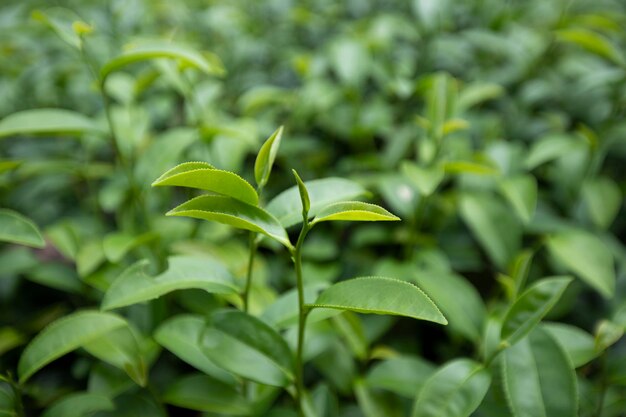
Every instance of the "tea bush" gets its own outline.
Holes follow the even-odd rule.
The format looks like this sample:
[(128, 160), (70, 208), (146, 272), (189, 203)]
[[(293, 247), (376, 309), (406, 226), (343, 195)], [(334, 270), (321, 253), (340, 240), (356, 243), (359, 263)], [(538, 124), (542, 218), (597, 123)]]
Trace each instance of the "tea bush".
[(624, 195), (626, 184), (626, 3), (610, 0), (453, 1), (277, 0), (149, 1), (7, 0), (0, 9), (0, 96), (0, 416), (230, 416), (384, 417), (623, 416), (626, 409), (626, 284)]

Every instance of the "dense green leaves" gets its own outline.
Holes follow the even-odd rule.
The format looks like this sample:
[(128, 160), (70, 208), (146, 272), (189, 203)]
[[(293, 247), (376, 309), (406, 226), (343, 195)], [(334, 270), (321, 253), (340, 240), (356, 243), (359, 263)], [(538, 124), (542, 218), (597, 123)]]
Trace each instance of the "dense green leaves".
[(93, 311), (82, 311), (67, 316), (46, 327), (37, 337), (30, 342), (19, 359), (18, 370), (20, 381), (24, 382), (40, 369), (56, 359), (114, 330), (127, 326), (126, 321), (118, 316), (112, 314)]
[(572, 280), (570, 277), (555, 277), (542, 279), (531, 286), (517, 299), (507, 312), (502, 325), (501, 339), (509, 344), (514, 344), (528, 334), (552, 308), (558, 301), (565, 290)]
[(188, 201), (169, 211), (166, 215), (173, 216), (181, 216), (190, 217), (223, 223), (234, 227), (264, 234), (278, 241), (287, 247), (291, 247), (286, 231), (276, 218), (267, 211), (260, 208), (234, 199), (229, 197), (207, 195), (198, 197)]
[(446, 320), (437, 307), (419, 288), (405, 281), (384, 277), (362, 277), (340, 282), (323, 291), (314, 303), (306, 305), (310, 308), (326, 308), (352, 311), (362, 313), (383, 314), (396, 315), (431, 321), (441, 324), (448, 324)]
[(178, 165), (165, 173), (152, 183), (153, 186), (181, 186), (200, 189), (225, 195), (252, 205), (258, 205), (258, 195), (252, 186), (242, 178), (236, 174), (228, 171), (217, 169), (208, 164), (200, 162), (190, 162)]
[(261, 148), (257, 156), (254, 167), (255, 180), (259, 188), (264, 187), (268, 180), (279, 148), (283, 132), (283, 126), (281, 126), (268, 138)]
[(585, 181), (582, 187), (582, 197), (591, 218), (595, 225), (603, 229), (608, 228), (616, 217), (619, 211), (623, 201), (622, 194), (618, 185), (612, 179), (605, 177), (599, 177)]
[(368, 374), (366, 380), (366, 384), (374, 388), (383, 388), (412, 399), (418, 391), (419, 392), (427, 379), (433, 374), (435, 367), (426, 361), (417, 357), (407, 356), (398, 356), (380, 362), (374, 365)]
[(535, 178), (531, 175), (522, 175), (503, 179), (500, 183), (500, 187), (502, 192), (517, 214), (524, 223), (529, 223), (534, 214), (537, 202), (537, 186)]
[(68, 395), (57, 401), (42, 414), (42, 417), (82, 417), (100, 411), (112, 411), (115, 407), (112, 401), (108, 398), (104, 396), (87, 392), (82, 393), (77, 393)]
[(615, 285), (615, 274), (612, 254), (604, 242), (592, 234), (581, 231), (565, 231), (549, 237), (547, 244), (550, 252), (555, 259), (590, 285), (604, 296), (609, 297), (613, 296)]
[[(308, 181), (304, 183), (308, 192), (311, 204), (309, 215), (311, 217), (315, 216), (321, 208), (331, 203), (354, 199), (366, 194), (366, 190), (358, 184), (350, 180), (339, 178), (327, 178), (323, 179)], [(267, 211), (274, 215), (285, 228), (292, 226), (300, 222), (302, 218), (302, 206), (297, 185), (283, 192), (270, 201), (267, 207)]]
[(80, 113), (68, 110), (60, 109), (34, 109), (32, 110), (27, 110), (12, 114), (0, 120), (0, 138), (22, 134), (69, 134), (74, 135), (86, 133), (101, 133), (101, 130), (94, 121)]
[(355, 201), (348, 201), (346, 202), (340, 202), (331, 204), (320, 209), (311, 224), (327, 221), (397, 221), (401, 219), (383, 208), (373, 204)]
[(194, 410), (218, 413), (224, 413), (230, 415), (249, 415), (250, 411), (250, 405), (246, 398), (239, 393), (237, 389), (230, 385), (225, 384), (206, 375), (193, 374), (182, 377), (171, 384), (165, 393), (164, 398), (165, 402), (180, 407)]
[(12, 210), (4, 209), (0, 209), (0, 241), (15, 243), (38, 248), (41, 248), (45, 246), (45, 242), (38, 228), (31, 220)]
[(564, 351), (550, 335), (538, 327), (529, 337), (525, 338), (504, 352), (501, 369), (506, 398), (513, 415), (546, 417), (553, 416), (573, 417), (577, 416), (578, 400), (576, 377), (569, 359)]
[(431, 195), (443, 180), (445, 175), (445, 171), (441, 165), (436, 165), (429, 167), (422, 167), (417, 164), (410, 161), (405, 161), (402, 165), (402, 170), (406, 177), (412, 182), (422, 195), (427, 196)]
[(168, 259), (169, 265), (166, 271), (155, 276), (147, 274), (148, 261), (140, 261), (127, 269), (112, 284), (106, 293), (102, 303), (102, 309), (108, 310), (151, 300), (173, 291), (191, 288), (199, 288), (211, 293), (234, 294), (238, 293), (238, 288), (229, 272), (218, 262), (210, 258), (177, 256)]
[(489, 372), (483, 365), (468, 359), (457, 359), (445, 365), (439, 369), (427, 380), (419, 392), (413, 407), (412, 417), (438, 417), (442, 416), (457, 417), (468, 417), (481, 403), (491, 383), (491, 376)]

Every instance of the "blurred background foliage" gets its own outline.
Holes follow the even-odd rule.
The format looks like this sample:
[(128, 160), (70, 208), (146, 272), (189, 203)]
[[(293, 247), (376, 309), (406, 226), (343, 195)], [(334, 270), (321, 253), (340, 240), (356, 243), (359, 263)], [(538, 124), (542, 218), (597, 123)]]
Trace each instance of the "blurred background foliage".
[[(428, 292), (438, 292), (451, 325), (444, 329), (427, 324), (371, 316), (359, 318), (357, 348), (340, 319), (316, 325), (307, 380), (322, 416), (402, 415), (427, 371), (456, 357), (481, 355), (486, 314), (497, 315), (516, 294), (514, 262), (523, 253), (534, 253), (527, 281), (568, 272), (582, 278), (572, 283), (548, 319), (575, 326), (594, 336), (600, 357), (578, 368), (580, 416), (621, 416), (626, 406), (626, 344), (617, 342), (626, 324), (626, 267), (624, 197), (626, 179), (626, 2), (614, 0), (462, 0), (365, 1), (296, 0), (158, 0), (64, 1), (4, 0), (0, 8), (0, 119), (22, 110), (51, 107), (72, 110), (89, 117), (96, 127), (80, 134), (42, 135), (14, 134), (0, 123), (0, 205), (28, 216), (42, 229), (48, 246), (41, 250), (6, 244), (0, 246), (0, 370), (10, 382), (24, 345), (47, 324), (77, 309), (96, 306), (113, 280), (136, 259), (149, 258), (155, 269), (164, 269), (167, 254), (205, 254), (218, 257), (242, 280), (247, 263), (246, 237), (227, 227), (162, 216), (164, 212), (193, 193), (176, 190), (152, 190), (149, 185), (164, 171), (182, 161), (201, 160), (251, 179), (254, 156), (262, 143), (280, 124), (285, 126), (283, 142), (263, 198), (267, 201), (293, 183), (290, 170), (295, 167), (305, 180), (335, 176), (353, 179), (372, 192), (372, 198), (404, 219), (396, 225), (322, 225), (305, 249), (305, 276), (313, 285), (358, 275), (383, 274), (410, 277)], [(174, 379), (193, 370), (169, 352), (153, 347), (149, 388), (138, 388), (120, 371), (80, 351), (56, 362), (37, 375), (20, 393), (28, 415), (34, 415), (73, 391), (105, 394), (125, 411), (99, 411), (98, 415), (133, 415), (137, 406), (143, 415), (198, 415), (161, 402), (162, 394)], [(153, 302), (120, 310), (147, 339), (166, 318), (178, 313), (206, 314), (226, 301), (194, 290), (186, 290)], [(266, 241), (258, 258), (251, 312), (261, 314), (294, 284), (288, 257)], [(208, 74), (167, 58), (137, 63), (110, 74), (100, 95), (99, 74), (104, 65), (131, 45), (176, 44), (201, 53), (215, 68)], [(494, 388), (475, 416), (508, 416), (503, 393)], [(258, 415), (290, 416), (288, 396), (269, 401)], [(391, 411), (376, 415), (362, 393), (376, 397)], [(0, 392), (0, 406), (17, 401), (8, 381)], [(438, 286), (426, 277), (450, 277), (451, 287)], [(446, 311), (466, 299), (460, 312)], [(402, 375), (404, 365), (416, 372)]]

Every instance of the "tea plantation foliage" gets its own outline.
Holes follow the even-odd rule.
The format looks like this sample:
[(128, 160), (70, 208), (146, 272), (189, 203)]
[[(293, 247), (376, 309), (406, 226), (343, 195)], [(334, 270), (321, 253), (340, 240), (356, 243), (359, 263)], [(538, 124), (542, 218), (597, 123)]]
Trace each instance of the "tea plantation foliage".
[(0, 11), (0, 415), (59, 417), (104, 416), (439, 417), (617, 417), (626, 415), (626, 262), (624, 200), (626, 181), (626, 3), (618, 0), (371, 0), (187, 0), (3, 0)]

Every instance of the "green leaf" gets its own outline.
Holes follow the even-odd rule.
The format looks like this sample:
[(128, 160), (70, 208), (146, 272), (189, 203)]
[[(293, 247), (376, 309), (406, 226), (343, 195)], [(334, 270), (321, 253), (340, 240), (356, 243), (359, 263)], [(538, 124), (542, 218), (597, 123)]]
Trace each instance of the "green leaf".
[(626, 61), (620, 50), (616, 47), (606, 38), (594, 31), (582, 28), (571, 28), (567, 29), (559, 30), (555, 33), (558, 40), (573, 43), (592, 53), (609, 60), (619, 65), (624, 65)]
[(248, 400), (235, 388), (220, 381), (205, 375), (195, 374), (191, 374), (177, 379), (166, 391), (163, 398), (166, 403), (180, 407), (200, 411), (215, 413), (233, 415), (250, 415), (251, 411), (251, 406)]
[(332, 317), (332, 321), (339, 334), (342, 336), (346, 343), (358, 359), (363, 360), (367, 359), (368, 351), (368, 343), (363, 326), (359, 318), (356, 314), (346, 311), (345, 311), (340, 314)]
[(294, 168), (292, 172), (296, 180), (301, 202), (302, 208), (302, 212), (304, 216), (308, 215), (311, 206), (309, 193), (306, 186)]
[(491, 175), (499, 175), (500, 173), (499, 169), (495, 166), (488, 165), (484, 163), (481, 163), (469, 161), (448, 161), (443, 164), (443, 167), (446, 173), (457, 174)]
[(86, 392), (79, 392), (70, 394), (57, 401), (44, 412), (40, 417), (82, 417), (100, 411), (113, 411), (115, 407), (112, 401), (108, 398), (102, 395)]
[(597, 352), (600, 353), (604, 351), (619, 340), (624, 335), (625, 327), (609, 320), (603, 319), (598, 325), (595, 332), (594, 345)]
[(217, 169), (208, 164), (200, 162), (189, 162), (178, 165), (165, 173), (151, 184), (154, 186), (180, 186), (200, 189), (225, 195), (252, 205), (258, 205), (258, 195), (252, 186), (245, 180), (233, 172)]
[(433, 373), (435, 368), (432, 364), (417, 356), (400, 356), (379, 362), (373, 365), (366, 378), (367, 385), (374, 388), (382, 388), (408, 398), (414, 398), (416, 394), (420, 391), (426, 381)]
[(427, 168), (410, 161), (403, 161), (401, 167), (403, 173), (420, 192), (424, 196), (429, 196), (434, 192), (443, 180), (445, 176), (445, 171), (442, 165), (438, 164)]
[(18, 365), (18, 372), (20, 383), (23, 383), (42, 367), (64, 355), (109, 332), (128, 325), (125, 320), (114, 314), (94, 311), (81, 311), (66, 316), (52, 323), (39, 333), (27, 346), (21, 356)]
[(314, 303), (307, 304), (307, 308), (325, 308), (351, 311), (362, 313), (397, 315), (435, 322), (441, 324), (447, 324), (447, 320), (441, 313), (435, 304), (416, 286), (408, 282), (386, 277), (361, 277), (340, 282), (323, 291)]
[(432, 299), (436, 300), (438, 306), (448, 320), (450, 327), (471, 340), (477, 342), (480, 338), (482, 328), (486, 319), (486, 310), (483, 302), (479, 294), (473, 286), (464, 278), (453, 274), (428, 272), (417, 272), (413, 277), (418, 286), (424, 290)]
[[(292, 326), (297, 324), (299, 315), (298, 306), (298, 293), (296, 288), (285, 292), (264, 310), (261, 316), (262, 320), (274, 327), (280, 329)], [(304, 286), (304, 297), (305, 303), (312, 303), (316, 298), (321, 289), (326, 288), (327, 284), (314, 283)], [(315, 319), (324, 319), (341, 313), (337, 312), (329, 312), (333, 314), (323, 314), (319, 315), (315, 313), (325, 313), (323, 310), (310, 312), (307, 322), (309, 325), (317, 320)]]
[(353, 383), (353, 387), (356, 399), (360, 409), (365, 417), (403, 417), (402, 409), (391, 402), (388, 397), (381, 395), (385, 393), (375, 392), (368, 387), (361, 378), (357, 378)]
[(206, 195), (197, 197), (184, 203), (168, 212), (167, 216), (182, 216), (214, 221), (232, 226), (234, 227), (264, 234), (276, 240), (290, 249), (291, 244), (284, 228), (274, 216), (267, 211), (260, 208), (234, 199), (229, 197)]
[(582, 198), (592, 220), (594, 224), (602, 229), (606, 229), (611, 225), (618, 214), (623, 200), (620, 188), (614, 181), (607, 177), (597, 177), (585, 181), (582, 186)]
[(575, 369), (588, 363), (599, 354), (594, 345), (594, 339), (592, 335), (577, 327), (564, 323), (550, 322), (548, 323), (542, 323), (540, 327), (544, 330), (549, 333), (552, 338), (556, 341), (567, 355)]
[(542, 164), (561, 157), (579, 149), (584, 146), (584, 142), (579, 138), (574, 136), (560, 135), (549, 135), (541, 139), (533, 144), (525, 159), (524, 164), (527, 169), (531, 170)]
[(73, 111), (61, 109), (32, 109), (11, 114), (0, 121), (0, 138), (24, 134), (24, 135), (45, 134), (63, 134), (80, 135), (84, 133), (104, 133), (90, 118)]
[(520, 175), (515, 177), (505, 178), (500, 182), (500, 190), (511, 205), (519, 217), (525, 224), (529, 223), (533, 216), (536, 208), (537, 200), (537, 183), (535, 177), (531, 175)]
[(45, 242), (37, 226), (29, 219), (14, 211), (6, 209), (0, 209), (0, 241), (15, 243), (38, 248), (42, 248), (45, 247)]
[(496, 84), (479, 82), (481, 83), (470, 84), (466, 86), (460, 91), (458, 99), (458, 106), (460, 113), (480, 103), (500, 97), (505, 93), (505, 89), (501, 86)]
[(521, 244), (521, 236), (522, 232), (519, 222), (509, 209), (494, 197), (487, 194), (476, 193), (472, 194), (467, 193), (461, 196), (460, 205), (460, 214), (469, 227), (475, 237), (495, 264), (502, 270), (508, 265), (518, 251)]
[(566, 417), (573, 417), (577, 416), (578, 401), (576, 376), (571, 363), (565, 352), (551, 336), (540, 328), (536, 328), (529, 337), (524, 339), (505, 351), (501, 362), (502, 376), (506, 398), (513, 415), (518, 416), (549, 417), (553, 416)]
[(519, 297), (508, 310), (503, 321), (501, 333), (501, 339), (510, 345), (514, 344), (528, 334), (553, 307), (557, 302), (567, 287), (572, 282), (572, 277), (555, 277), (553, 278), (545, 278), (535, 283), (522, 294)]
[(140, 261), (125, 270), (111, 285), (106, 293), (102, 302), (102, 310), (109, 310), (151, 300), (176, 290), (195, 288), (202, 289), (210, 293), (229, 294), (238, 294), (238, 289), (233, 278), (223, 265), (210, 258), (178, 256), (168, 258), (169, 267), (166, 271), (155, 276), (150, 276), (146, 271), (149, 265), (147, 260)]
[(547, 242), (550, 253), (556, 260), (607, 298), (611, 297), (615, 290), (615, 274), (612, 254), (604, 242), (592, 234), (581, 230), (568, 230), (556, 234), (550, 237)]
[(514, 295), (515, 297), (521, 292), (525, 285), (528, 277), (534, 256), (534, 251), (530, 250), (522, 250), (515, 258), (512, 264), (510, 275), (513, 280), (515, 284), (515, 290)]
[[(318, 180), (308, 181), (304, 183), (308, 192), (311, 204), (309, 211), (309, 216), (313, 218), (321, 208), (331, 203), (353, 199), (366, 194), (366, 190), (358, 184), (350, 180), (339, 178), (327, 178)], [(285, 228), (295, 225), (302, 221), (302, 205), (297, 185), (284, 191), (274, 198), (267, 206), (267, 211), (274, 215)]]
[(15, 329), (11, 327), (0, 327), (0, 357), (6, 352), (22, 344), (26, 341), (26, 337), (21, 333)]
[(169, 350), (179, 358), (203, 372), (221, 381), (230, 385), (236, 385), (238, 382), (234, 376), (212, 362), (202, 351), (199, 344), (199, 340), (206, 325), (206, 319), (200, 316), (190, 315), (178, 315), (163, 322), (157, 329), (154, 334), (154, 339), (162, 346)]
[(280, 144), (283, 132), (283, 126), (280, 126), (265, 142), (262, 146), (255, 161), (254, 170), (256, 184), (261, 188), (265, 186), (269, 178)]
[(178, 45), (165, 43), (158, 44), (148, 44), (135, 46), (107, 62), (102, 68), (100, 72), (100, 77), (104, 82), (109, 74), (122, 68), (130, 64), (142, 61), (165, 58), (174, 59), (185, 66), (195, 68), (209, 75), (223, 75), (225, 72), (223, 65), (217, 56), (213, 54), (207, 53), (202, 54), (198, 52)]
[[(154, 232), (148, 232), (137, 236), (121, 232), (116, 232), (106, 235), (102, 243), (102, 250), (107, 259), (111, 262), (116, 263), (122, 260), (126, 254), (133, 249), (158, 238), (158, 234)], [(80, 258), (80, 250), (78, 258)]]
[(383, 208), (374, 204), (367, 203), (356, 201), (347, 201), (330, 204), (320, 209), (311, 224), (314, 224), (326, 221), (398, 221), (402, 219), (394, 215)]
[(412, 417), (468, 417), (479, 406), (486, 394), (491, 382), (491, 376), (488, 370), (481, 364), (471, 360), (462, 358), (450, 362), (438, 369), (425, 383), (418, 395), (413, 407)]
[(7, 172), (12, 171), (22, 165), (23, 161), (19, 160), (0, 159), (0, 174)]

